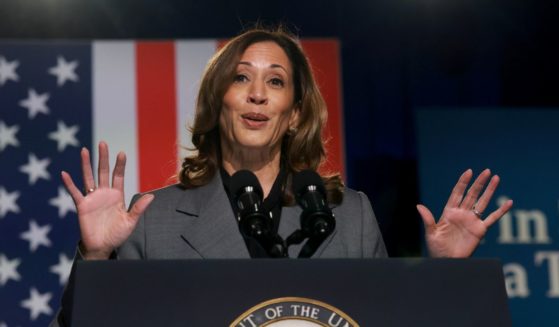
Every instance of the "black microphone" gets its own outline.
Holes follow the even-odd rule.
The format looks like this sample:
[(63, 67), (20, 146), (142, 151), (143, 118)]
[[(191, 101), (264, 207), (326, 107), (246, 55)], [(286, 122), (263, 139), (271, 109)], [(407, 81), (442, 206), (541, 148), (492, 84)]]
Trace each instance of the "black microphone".
[(334, 231), (336, 225), (334, 216), (328, 205), (326, 198), (326, 191), (321, 177), (315, 171), (308, 169), (295, 174), (293, 178), (293, 188), (296, 198), (298, 204), (302, 207), (303, 211), (301, 215), (301, 228), (304, 234), (311, 240), (315, 240), (321, 242)]
[(239, 211), (238, 218), (240, 231), (244, 236), (254, 238), (258, 240), (268, 237), (272, 230), (272, 220), (262, 205), (263, 192), (256, 176), (251, 171), (245, 170), (239, 170), (231, 177), (230, 186), (231, 194), (233, 195)]

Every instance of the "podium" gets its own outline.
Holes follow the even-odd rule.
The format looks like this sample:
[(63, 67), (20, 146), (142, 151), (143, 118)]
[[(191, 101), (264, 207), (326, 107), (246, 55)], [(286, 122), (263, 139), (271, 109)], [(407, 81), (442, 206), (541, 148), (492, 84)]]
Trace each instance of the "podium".
[(113, 261), (77, 262), (72, 288), (73, 293), (72, 326), (222, 326), (251, 327), (264, 325), (269, 327), (292, 326), (332, 326), (336, 327), (365, 326), (477, 326), (511, 326), (501, 264), (497, 260), (483, 259), (295, 259), (254, 259), (250, 260), (197, 260)]

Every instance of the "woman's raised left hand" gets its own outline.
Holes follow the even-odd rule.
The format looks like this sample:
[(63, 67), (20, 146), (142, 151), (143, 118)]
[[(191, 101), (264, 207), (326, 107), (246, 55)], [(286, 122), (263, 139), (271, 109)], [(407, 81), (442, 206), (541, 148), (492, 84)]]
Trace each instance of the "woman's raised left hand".
[[(437, 223), (429, 209), (420, 203), (417, 208), (422, 218), (425, 228), (425, 233), (428, 250), (431, 257), (443, 257), (460, 258), (469, 257), (475, 250), (486, 233), (488, 228), (502, 217), (512, 206), (512, 200), (507, 201), (484, 218), (483, 212), (487, 208), (494, 193), (499, 183), (499, 178), (496, 174), (491, 178), (491, 172), (488, 168), (479, 175), (465, 195), (467, 187), (473, 175), (472, 169), (468, 169), (460, 177), (452, 192), (440, 218)], [(484, 192), (482, 192), (489, 179), (489, 183)]]

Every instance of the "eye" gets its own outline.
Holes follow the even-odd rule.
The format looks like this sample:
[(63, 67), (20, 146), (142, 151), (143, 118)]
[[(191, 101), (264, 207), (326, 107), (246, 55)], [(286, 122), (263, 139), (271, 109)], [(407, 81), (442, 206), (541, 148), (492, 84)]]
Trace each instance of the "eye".
[(273, 78), (269, 80), (269, 82), (272, 86), (277, 87), (283, 87), (284, 85), (284, 81), (282, 79), (278, 78)]
[(234, 78), (234, 82), (238, 83), (242, 83), (248, 81), (248, 77), (246, 75), (242, 74), (236, 74)]

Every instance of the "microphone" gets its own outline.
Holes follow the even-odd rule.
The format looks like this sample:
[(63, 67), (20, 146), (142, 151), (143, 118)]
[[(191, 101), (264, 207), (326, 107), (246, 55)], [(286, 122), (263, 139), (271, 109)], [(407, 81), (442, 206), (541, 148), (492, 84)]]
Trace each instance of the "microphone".
[(251, 171), (245, 170), (239, 170), (231, 177), (230, 188), (231, 193), (234, 197), (238, 210), (238, 219), (240, 232), (244, 237), (253, 238), (259, 243), (269, 256), (274, 257), (286, 257), (287, 255), (284, 243), (280, 236), (273, 232), (273, 222), (269, 212), (262, 205), (263, 192), (260, 184), (256, 176)]
[(304, 234), (311, 240), (315, 240), (321, 242), (334, 231), (336, 225), (334, 216), (327, 203), (326, 196), (326, 191), (321, 177), (315, 171), (308, 169), (295, 174), (293, 178), (293, 188), (296, 198), (298, 204), (302, 207), (303, 211), (301, 215), (301, 228)]
[(247, 170), (239, 170), (231, 177), (230, 188), (236, 204), (239, 210), (238, 218), (240, 231), (243, 235), (257, 239), (262, 239), (268, 236), (272, 229), (272, 221), (269, 215), (265, 211), (262, 205), (263, 192), (256, 176), (251, 172)]

